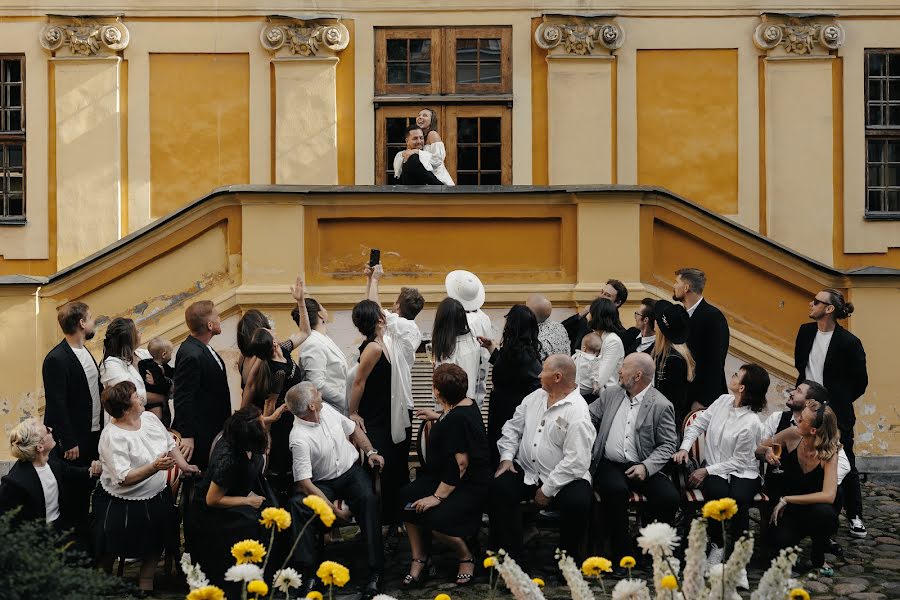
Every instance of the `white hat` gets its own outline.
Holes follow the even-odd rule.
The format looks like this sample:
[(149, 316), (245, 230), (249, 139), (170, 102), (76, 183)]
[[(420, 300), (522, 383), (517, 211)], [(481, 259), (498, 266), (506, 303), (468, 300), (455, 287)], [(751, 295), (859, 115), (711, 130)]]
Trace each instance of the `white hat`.
[(484, 304), (485, 296), (485, 289), (478, 277), (469, 271), (461, 270), (455, 270), (448, 274), (445, 281), (445, 285), (448, 296), (460, 302), (466, 311), (474, 311), (480, 308)]

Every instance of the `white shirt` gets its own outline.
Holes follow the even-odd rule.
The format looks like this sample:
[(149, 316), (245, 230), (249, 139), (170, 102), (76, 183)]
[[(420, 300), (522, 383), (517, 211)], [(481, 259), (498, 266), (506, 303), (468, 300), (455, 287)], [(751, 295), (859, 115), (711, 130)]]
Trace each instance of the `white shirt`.
[(79, 361), (85, 374), (92, 400), (92, 419), (91, 431), (100, 431), (103, 425), (102, 412), (103, 414), (100, 398), (99, 386), (97, 384), (99, 376), (97, 366), (89, 351), (85, 347), (78, 348), (70, 346)]
[(140, 420), (141, 426), (137, 431), (126, 430), (113, 423), (106, 424), (101, 434), (99, 448), (102, 471), (100, 483), (110, 495), (127, 500), (146, 500), (154, 497), (166, 487), (167, 471), (158, 471), (148, 478), (134, 485), (126, 486), (121, 484), (132, 470), (153, 462), (162, 454), (172, 450), (175, 446), (174, 438), (152, 412), (146, 411), (141, 414)]
[(608, 386), (614, 386), (618, 384), (618, 372), (623, 362), (625, 353), (623, 342), (619, 336), (610, 332), (605, 332), (601, 334), (602, 343), (601, 346), (600, 359), (592, 378), (592, 384), (594, 393), (598, 393)]
[(576, 368), (576, 381), (578, 385), (579, 392), (583, 395), (594, 394), (593, 383), (594, 374), (598, 371), (600, 360), (600, 356), (596, 356), (582, 350), (578, 350), (572, 355)]
[(414, 320), (409, 320), (389, 311), (385, 311), (387, 330), (385, 336), (385, 343), (390, 347), (392, 371), (391, 377), (392, 391), (392, 397), (401, 399), (411, 411), (414, 407), (414, 400), (412, 392), (411, 370), (415, 362), (416, 352), (422, 342), (422, 334)]
[(441, 364), (450, 363), (458, 365), (466, 372), (468, 379), (467, 397), (476, 401), (480, 409), (483, 402), (484, 395), (483, 391), (479, 401), (477, 386), (482, 363), (484, 362), (482, 353), (483, 349), (470, 332), (469, 334), (458, 335), (453, 352), (448, 358), (436, 362), (436, 367)]
[(634, 440), (636, 418), (642, 401), (650, 385), (631, 399), (626, 395), (615, 415), (612, 423), (604, 450), (606, 458), (614, 462), (623, 463), (630, 462), (635, 463), (640, 462)]
[(821, 331), (817, 331), (808, 359), (805, 374), (805, 379), (821, 383), (824, 381), (824, 363), (834, 331), (825, 332)]
[[(478, 336), (493, 338), (492, 331), (492, 325), (489, 316), (480, 309), (466, 313), (467, 321), (472, 335), (476, 337), (476, 345)], [(486, 383), (490, 358), (490, 353), (485, 348), (480, 348), (481, 352), (481, 358), (475, 392), (475, 396), (470, 396), (481, 408), (486, 392)]]
[(502, 438), (496, 443), (502, 460), (514, 460), (524, 472), (525, 483), (529, 485), (541, 484), (541, 490), (548, 497), (553, 497), (562, 487), (579, 478), (591, 482), (589, 470), (592, 448), (596, 435), (586, 403), (576, 389), (548, 409), (547, 404), (550, 395), (542, 389), (538, 389), (524, 398), (517, 408), (513, 417), (502, 427)]
[[(782, 412), (775, 412), (768, 417), (763, 425), (762, 440), (768, 439), (772, 437), (776, 434), (778, 425), (781, 418)], [(838, 453), (837, 481), (839, 486), (850, 471), (850, 465), (849, 460), (843, 448), (841, 448)], [(790, 426), (796, 426), (797, 424), (793, 415), (790, 420)]]
[(46, 522), (51, 523), (60, 517), (59, 501), (59, 493), (58, 482), (49, 465), (49, 463), (41, 467), (34, 466), (42, 486), (46, 512)]
[(759, 466), (754, 453), (762, 437), (762, 424), (757, 415), (746, 406), (734, 408), (734, 395), (726, 394), (721, 396), (699, 415), (685, 431), (681, 446), (681, 450), (689, 450), (696, 439), (705, 432), (705, 440), (703, 448), (703, 457), (707, 465), (708, 474), (720, 476), (728, 480), (733, 476), (745, 479), (754, 479), (759, 477)]
[(312, 383), (321, 393), (324, 401), (330, 404), (342, 413), (346, 413), (347, 407), (347, 374), (348, 370), (344, 354), (329, 336), (325, 335), (318, 331), (313, 330), (307, 339), (300, 347), (300, 363), (306, 374), (306, 379)]
[(355, 430), (356, 424), (328, 404), (323, 404), (319, 416), (319, 423), (313, 423), (296, 417), (289, 438), (289, 445), (292, 455), (292, 469), (294, 482), (309, 479), (315, 482), (332, 480), (346, 473), (359, 459), (358, 451), (348, 438)]
[(692, 317), (695, 311), (699, 305), (703, 300), (703, 299), (702, 295), (695, 304), (689, 308), (686, 308), (687, 314), (688, 312), (689, 317)]
[(637, 352), (643, 352), (652, 346), (655, 342), (656, 336), (652, 335), (646, 337), (642, 336), (640, 341), (636, 349)]
[[(146, 404), (146, 386), (138, 371), (134, 362), (128, 363), (120, 358), (110, 356), (106, 358), (100, 366), (100, 380), (105, 389), (123, 381), (130, 381), (135, 385), (137, 393), (141, 399), (142, 403)], [(149, 358), (149, 352), (146, 356), (140, 356), (140, 359)]]

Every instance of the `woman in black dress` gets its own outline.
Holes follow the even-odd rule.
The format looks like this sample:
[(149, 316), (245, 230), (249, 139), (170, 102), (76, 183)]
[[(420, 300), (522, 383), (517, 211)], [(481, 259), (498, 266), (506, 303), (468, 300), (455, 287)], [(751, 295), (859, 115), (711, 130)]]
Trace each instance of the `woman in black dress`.
[(488, 414), (488, 438), (492, 467), (496, 468), (501, 460), (495, 443), (502, 437), (502, 429), (505, 424), (514, 414), (522, 399), (540, 387), (539, 375), (543, 367), (539, 358), (540, 344), (538, 337), (538, 325), (534, 313), (524, 305), (518, 304), (513, 306), (507, 314), (501, 343), (498, 348), (494, 341), (483, 337), (478, 338), (480, 344), (490, 352), (490, 361), (493, 365), (492, 376), (493, 387), (490, 398)]
[(352, 321), (365, 339), (359, 348), (360, 356), (349, 398), (349, 416), (366, 434), (374, 447), (386, 460), (381, 474), (382, 506), (382, 523), (391, 525), (401, 523), (397, 495), (400, 489), (409, 482), (408, 457), (411, 435), (411, 415), (402, 397), (392, 398), (391, 390), (392, 372), (392, 358), (383, 337), (386, 329), (385, 316), (379, 305), (372, 300), (363, 300), (353, 307)]
[(459, 560), (459, 567), (456, 583), (461, 586), (471, 581), (475, 566), (472, 552), (466, 540), (477, 536), (486, 499), (490, 479), (489, 456), (481, 414), (476, 404), (466, 396), (468, 378), (464, 370), (453, 364), (442, 364), (433, 371), (434, 396), (443, 407), (442, 417), (434, 423), (428, 439), (423, 472), (400, 492), (412, 555), (410, 570), (404, 581), (405, 587), (419, 584), (428, 565), (430, 536), (432, 532), (454, 549)]
[[(233, 544), (244, 539), (269, 540), (259, 522), (261, 509), (274, 504), (263, 478), (267, 437), (260, 410), (254, 406), (248, 406), (237, 411), (225, 422), (222, 437), (216, 442), (211, 454), (208, 468), (194, 489), (192, 526), (195, 532), (193, 539), (202, 540), (193, 551), (195, 562), (200, 564), (211, 583), (225, 589), (224, 573), (234, 562), (229, 550)], [(226, 592), (229, 597), (238, 597), (241, 592), (240, 586)]]
[(689, 329), (690, 317), (683, 306), (659, 299), (654, 305), (653, 312), (656, 339), (651, 354), (655, 362), (656, 368), (654, 387), (672, 403), (674, 408), (676, 427), (680, 438), (682, 434), (684, 420), (689, 415), (692, 402), (688, 395), (688, 383), (694, 380), (695, 362), (686, 344)]

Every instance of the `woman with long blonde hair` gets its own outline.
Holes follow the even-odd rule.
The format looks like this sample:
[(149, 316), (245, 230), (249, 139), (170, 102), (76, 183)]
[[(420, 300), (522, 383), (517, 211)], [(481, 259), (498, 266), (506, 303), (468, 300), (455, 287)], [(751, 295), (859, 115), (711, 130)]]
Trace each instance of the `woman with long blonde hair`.
[[(822, 576), (832, 576), (833, 570), (825, 561), (824, 555), (828, 541), (838, 528), (838, 483), (837, 479), (838, 455), (841, 446), (836, 415), (826, 403), (809, 399), (796, 426), (782, 431), (773, 438), (772, 445), (779, 445), (782, 450), (780, 463), (784, 473), (784, 494), (773, 508), (771, 520), (775, 527), (773, 537), (778, 549), (797, 546), (804, 537), (811, 537), (811, 552), (810, 561), (813, 568), (818, 568)], [(759, 446), (757, 455), (764, 455), (768, 446)]]
[(650, 353), (656, 365), (654, 387), (672, 403), (675, 411), (675, 422), (680, 437), (684, 420), (689, 413), (692, 401), (688, 394), (688, 385), (694, 378), (696, 363), (686, 344), (690, 318), (683, 306), (659, 299), (654, 305), (652, 316), (655, 326), (655, 343)]

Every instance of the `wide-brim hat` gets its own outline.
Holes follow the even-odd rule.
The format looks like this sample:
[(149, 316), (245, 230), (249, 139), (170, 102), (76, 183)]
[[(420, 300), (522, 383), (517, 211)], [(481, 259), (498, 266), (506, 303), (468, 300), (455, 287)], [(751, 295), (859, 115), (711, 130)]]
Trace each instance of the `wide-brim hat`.
[(480, 308), (484, 304), (485, 298), (485, 289), (479, 278), (471, 272), (463, 270), (456, 270), (451, 272), (446, 276), (445, 285), (448, 296), (460, 302), (466, 311), (474, 311)]
[(666, 300), (659, 300), (654, 304), (653, 315), (655, 321), (663, 335), (673, 344), (681, 344), (686, 342), (690, 326), (690, 318), (685, 308), (679, 304), (674, 304)]

